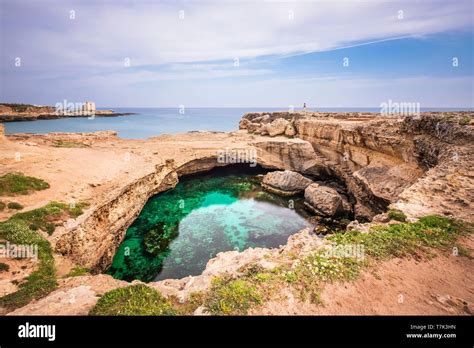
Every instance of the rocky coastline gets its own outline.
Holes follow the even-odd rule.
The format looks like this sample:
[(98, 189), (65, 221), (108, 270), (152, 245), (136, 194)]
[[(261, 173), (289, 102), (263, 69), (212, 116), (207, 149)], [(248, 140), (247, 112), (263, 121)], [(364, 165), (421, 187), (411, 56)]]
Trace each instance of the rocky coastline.
[(20, 110), (14, 107), (3, 104), (0, 104), (0, 122), (18, 122), (27, 121), (44, 120), (65, 118), (88, 117), (112, 117), (134, 115), (137, 113), (123, 112), (116, 112), (113, 110), (97, 110), (93, 113), (78, 113), (74, 114), (60, 113), (56, 112), (55, 108), (51, 106), (31, 106), (25, 107)]

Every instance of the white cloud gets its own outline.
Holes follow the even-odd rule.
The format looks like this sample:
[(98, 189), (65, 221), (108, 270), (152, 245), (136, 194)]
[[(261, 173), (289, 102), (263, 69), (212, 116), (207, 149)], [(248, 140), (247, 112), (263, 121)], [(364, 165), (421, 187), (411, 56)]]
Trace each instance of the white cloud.
[[(187, 62), (201, 62), (226, 60), (230, 62), (236, 57), (244, 59), (273, 55), (289, 55), (334, 49), (350, 45), (402, 36), (421, 36), (442, 31), (467, 28), (471, 25), (472, 4), (468, 1), (456, 1), (448, 4), (444, 1), (408, 1), (340, 0), (339, 1), (277, 2), (220, 1), (188, 2), (172, 4), (165, 2), (156, 4), (148, 1), (95, 4), (91, 2), (54, 2), (54, 6), (47, 6), (45, 1), (29, 4), (30, 11), (37, 11), (36, 16), (43, 16), (49, 25), (36, 25), (34, 17), (20, 28), (4, 28), (9, 34), (5, 39), (6, 50), (9, 55), (24, 54), (31, 65), (40, 70), (46, 67), (90, 67), (104, 69), (119, 67), (125, 57), (130, 57), (136, 65), (158, 65)], [(68, 17), (70, 8), (76, 10), (76, 19), (70, 21)], [(179, 18), (179, 10), (184, 10), (184, 19)], [(403, 11), (403, 19), (398, 19), (399, 11)], [(6, 16), (13, 6), (7, 6)]]

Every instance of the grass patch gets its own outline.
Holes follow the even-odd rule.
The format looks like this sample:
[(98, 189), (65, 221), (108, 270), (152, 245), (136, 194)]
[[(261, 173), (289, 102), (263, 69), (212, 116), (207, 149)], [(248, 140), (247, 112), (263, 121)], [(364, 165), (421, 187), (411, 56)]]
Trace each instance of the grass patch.
[(55, 230), (56, 224), (64, 221), (70, 218), (75, 218), (83, 213), (83, 209), (87, 207), (89, 203), (81, 202), (72, 207), (69, 204), (53, 201), (40, 208), (25, 212), (15, 214), (9, 219), (11, 220), (24, 222), (33, 231), (41, 230), (48, 233), (50, 236)]
[(89, 314), (92, 315), (109, 315), (113, 316), (128, 315), (175, 315), (175, 311), (172, 307), (170, 302), (162, 296), (159, 292), (152, 288), (142, 284), (138, 284), (112, 290), (103, 295)]
[(405, 222), (407, 217), (402, 211), (394, 209), (390, 209), (388, 212), (388, 216), (390, 219), (402, 222)]
[(445, 248), (452, 245), (459, 236), (464, 233), (472, 230), (472, 226), (467, 224), (461, 223), (445, 217), (437, 216), (426, 216), (413, 223), (403, 223), (392, 225), (374, 227), (370, 233), (350, 232), (340, 232), (328, 237), (329, 240), (339, 245), (352, 244), (360, 244), (364, 246), (364, 251), (366, 255), (378, 259), (386, 259), (394, 257), (413, 256), (417, 256), (424, 251), (428, 251), (428, 248)]
[(221, 276), (213, 279), (210, 289), (206, 295), (204, 302), (205, 309), (210, 313), (216, 315), (221, 314), (225, 315), (240, 314), (247, 314), (248, 310), (254, 306), (261, 304), (263, 299), (262, 296), (255, 285), (247, 279), (233, 279), (229, 276)]
[(88, 275), (89, 273), (89, 269), (81, 267), (74, 267), (65, 277), (65, 278), (70, 277), (75, 277), (84, 275)]
[(33, 191), (37, 191), (46, 189), (50, 187), (48, 183), (38, 178), (27, 176), (21, 173), (8, 173), (0, 177), (0, 196), (4, 196), (25, 195)]
[(90, 146), (84, 143), (80, 142), (65, 140), (57, 140), (53, 141), (53, 147), (64, 148), (83, 148), (90, 147)]
[(50, 243), (39, 234), (38, 229), (53, 233), (55, 227), (54, 223), (71, 216), (76, 217), (82, 213), (82, 207), (86, 206), (86, 203), (79, 204), (72, 208), (63, 203), (57, 202), (51, 202), (44, 207), (21, 213), (17, 213), (4, 222), (0, 222), (0, 239), (6, 240), (14, 244), (29, 245), (36, 245), (38, 249), (38, 268), (28, 276), (24, 282), (20, 283), (18, 291), (12, 293), (0, 298), (0, 306), (12, 310), (24, 306), (33, 300), (42, 298), (57, 288), (54, 260)]
[(9, 209), (18, 210), (22, 210), (24, 208), (20, 203), (14, 202), (9, 202), (7, 205), (7, 206)]
[(319, 251), (301, 260), (294, 268), (283, 273), (285, 281), (294, 287), (297, 291), (301, 300), (305, 301), (308, 300), (313, 303), (320, 303), (320, 293), (325, 283), (329, 283), (337, 281), (346, 281), (355, 279), (358, 275), (361, 269), (367, 265), (365, 261), (354, 258), (346, 257), (327, 257), (325, 251)]
[(33, 272), (27, 277), (25, 282), (21, 283), (17, 291), (0, 298), (0, 306), (12, 310), (23, 306), (27, 304), (32, 300), (41, 298), (47, 295), (57, 287), (55, 272), (54, 260), (49, 242), (43, 238), (36, 232), (30, 229), (26, 223), (21, 221), (10, 220), (0, 223), (0, 238), (7, 240), (15, 244), (21, 244), (36, 245), (38, 248), (38, 256), (39, 264), (37, 270)]

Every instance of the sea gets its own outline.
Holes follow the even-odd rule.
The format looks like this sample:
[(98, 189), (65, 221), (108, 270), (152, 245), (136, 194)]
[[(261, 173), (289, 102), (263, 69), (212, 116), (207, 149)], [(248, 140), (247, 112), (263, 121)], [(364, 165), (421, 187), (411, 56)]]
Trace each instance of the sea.
[[(218, 131), (225, 132), (237, 130), (240, 119), (246, 112), (268, 112), (285, 110), (281, 108), (272, 108), (266, 107), (256, 108), (252, 107), (240, 108), (158, 108), (108, 107), (102, 109), (111, 109), (120, 113), (136, 113), (132, 115), (111, 117), (96, 117), (92, 119), (85, 117), (15, 122), (4, 122), (6, 134), (19, 133), (32, 133), (43, 134), (51, 132), (89, 132), (109, 130), (117, 131), (119, 137), (129, 139), (144, 139), (162, 134), (172, 134), (193, 131)], [(380, 108), (318, 108), (307, 111), (336, 112), (380, 112)], [(463, 108), (428, 108), (420, 111), (452, 111), (469, 110)]]

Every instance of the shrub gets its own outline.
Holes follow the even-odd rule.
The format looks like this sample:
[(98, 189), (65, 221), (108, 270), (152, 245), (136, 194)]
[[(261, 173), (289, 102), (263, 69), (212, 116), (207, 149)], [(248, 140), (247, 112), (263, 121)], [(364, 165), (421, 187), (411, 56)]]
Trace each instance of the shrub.
[(22, 210), (24, 208), (20, 203), (14, 202), (9, 202), (7, 205), (8, 208), (11, 209), (18, 210)]
[(10, 196), (17, 195), (25, 195), (33, 191), (43, 190), (49, 188), (49, 184), (41, 179), (33, 177), (27, 176), (21, 173), (8, 173), (0, 177), (0, 195)]
[(9, 271), (9, 265), (4, 263), (0, 263), (0, 272)]
[(3, 211), (5, 209), (6, 205), (4, 202), (0, 201), (0, 211)]
[(138, 284), (116, 289), (108, 292), (101, 297), (93, 309), (91, 310), (90, 315), (110, 315), (114, 316), (125, 315), (174, 315), (175, 311), (168, 300), (163, 297), (159, 292), (154, 289), (143, 284)]
[(388, 216), (390, 219), (402, 222), (405, 222), (407, 217), (406, 216), (403, 212), (399, 210), (392, 209), (388, 211)]

